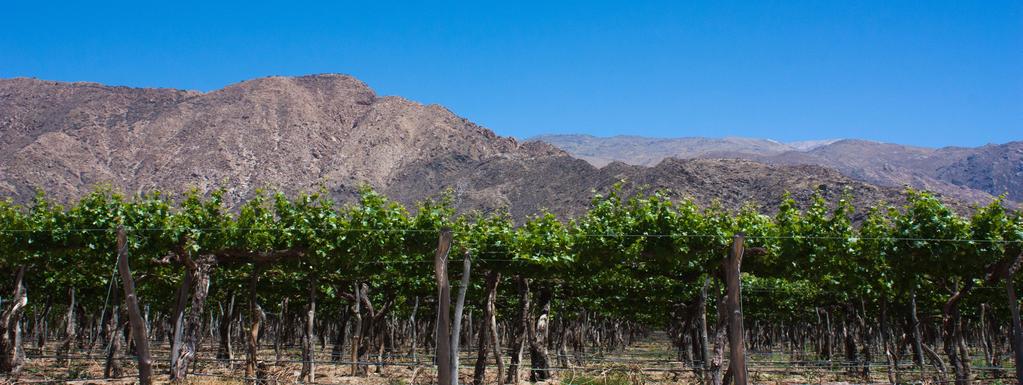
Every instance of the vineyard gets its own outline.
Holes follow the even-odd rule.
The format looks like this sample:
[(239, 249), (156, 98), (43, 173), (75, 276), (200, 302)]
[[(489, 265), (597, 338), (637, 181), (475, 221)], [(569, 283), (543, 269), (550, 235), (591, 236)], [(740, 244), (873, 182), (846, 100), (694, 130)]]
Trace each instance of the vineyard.
[(961, 215), (929, 193), (909, 190), (903, 206), (852, 207), (848, 199), (830, 202), (818, 194), (803, 207), (787, 197), (777, 208), (701, 206), (654, 192), (627, 196), (618, 189), (594, 197), (586, 214), (572, 219), (541, 213), (517, 223), (504, 211), (457, 214), (451, 196), (420, 202), (411, 210), (367, 188), (356, 203), (341, 206), (319, 195), (259, 194), (238, 207), (227, 208), (220, 192), (169, 197), (158, 194), (129, 198), (101, 189), (64, 208), (41, 194), (29, 205), (0, 202), (0, 375), (0, 381), (27, 383), (110, 382), (425, 384), (515, 384), (528, 381), (571, 384), (700, 383), (709, 385), (761, 383), (967, 384), (1015, 382), (1023, 349), (1015, 273), (1023, 257), (1023, 216), (996, 201)]

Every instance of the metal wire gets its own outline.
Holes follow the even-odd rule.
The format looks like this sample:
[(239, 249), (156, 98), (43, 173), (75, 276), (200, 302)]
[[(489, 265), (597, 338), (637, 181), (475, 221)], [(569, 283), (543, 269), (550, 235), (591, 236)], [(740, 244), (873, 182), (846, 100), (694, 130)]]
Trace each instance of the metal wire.
[[(435, 229), (401, 229), (367, 228), (355, 229), (349, 228), (235, 228), (217, 227), (219, 228), (125, 228), (125, 232), (157, 232), (180, 231), (218, 232), (233, 231), (268, 232), (300, 231), (353, 232), (419, 233), (428, 233), (439, 234), (441, 230)], [(1006, 244), (1023, 243), (1023, 240), (973, 239), (941, 238), (887, 237), (855, 237), (796, 235), (749, 235), (747, 239), (800, 239), (823, 240), (879, 240), (902, 241), (943, 242), (1000, 243)], [(720, 234), (702, 234), (680, 233), (655, 234), (643, 233), (569, 233), (573, 236), (590, 237), (632, 238), (721, 238)], [(0, 232), (20, 233), (45, 232), (117, 232), (116, 228), (60, 228), (58, 229), (0, 229)], [(451, 230), (455, 234), (485, 235), (504, 234), (495, 232), (467, 232)]]

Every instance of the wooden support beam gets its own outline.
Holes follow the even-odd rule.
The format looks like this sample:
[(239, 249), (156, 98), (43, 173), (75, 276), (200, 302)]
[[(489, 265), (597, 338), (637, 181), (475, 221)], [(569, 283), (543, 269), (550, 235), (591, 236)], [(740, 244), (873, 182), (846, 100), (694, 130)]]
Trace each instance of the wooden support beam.
[(435, 258), (435, 273), (438, 290), (438, 315), (436, 329), (436, 362), (438, 370), (438, 384), (445, 385), (451, 384), (451, 340), (449, 327), (450, 323), (450, 285), (448, 279), (447, 263), (453, 235), (450, 228), (446, 228), (441, 231)]
[(725, 264), (725, 276), (727, 288), (727, 295), (726, 304), (729, 316), (728, 325), (728, 337), (730, 348), (730, 367), (735, 385), (747, 385), (747, 372), (742, 309), (741, 304), (741, 265), (744, 249), (744, 234), (740, 233), (733, 236), (733, 244)]
[(135, 290), (135, 284), (130, 271), (127, 252), (126, 233), (123, 226), (119, 226), (117, 232), (118, 269), (120, 273), (123, 286), (126, 309), (128, 313), (131, 330), (136, 349), (138, 363), (139, 381), (140, 385), (152, 385), (152, 359), (149, 347), (149, 341), (145, 321), (140, 311)]

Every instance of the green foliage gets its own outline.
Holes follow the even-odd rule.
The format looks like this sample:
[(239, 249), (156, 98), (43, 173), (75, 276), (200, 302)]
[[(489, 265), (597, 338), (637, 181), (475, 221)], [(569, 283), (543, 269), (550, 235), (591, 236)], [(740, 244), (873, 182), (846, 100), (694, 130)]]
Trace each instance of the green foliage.
[[(204, 196), (195, 190), (175, 198), (155, 193), (130, 199), (106, 189), (97, 190), (65, 208), (39, 194), (27, 207), (0, 200), (0, 269), (10, 273), (20, 266), (30, 266), (29, 286), (49, 299), (33, 302), (33, 306), (60, 298), (71, 287), (77, 289), (87, 308), (100, 308), (115, 261), (116, 229), (123, 226), (128, 233), (128, 249), (144, 303), (168, 307), (183, 271), (169, 255), (201, 256), (227, 253), (289, 253), (300, 256), (264, 266), (259, 294), (270, 310), (285, 298), (304, 298), (310, 279), (316, 279), (329, 311), (340, 311), (354, 282), (370, 283), (375, 302), (393, 301), (407, 313), (415, 297), (431, 297), (434, 287), (432, 263), (440, 230), (450, 227), (456, 233), (449, 266), (453, 278), (461, 274), (461, 251), (470, 253), (474, 271), (497, 271), (508, 281), (516, 276), (531, 278), (535, 286), (555, 293), (555, 307), (566, 314), (581, 310), (613, 317), (627, 317), (651, 325), (661, 323), (674, 307), (692, 300), (706, 277), (716, 277), (736, 232), (746, 234), (746, 247), (758, 249), (743, 259), (747, 312), (756, 319), (809, 318), (813, 308), (858, 303), (864, 306), (897, 302), (909, 289), (929, 295), (931, 305), (953, 285), (981, 281), (989, 266), (1023, 252), (1023, 214), (1006, 210), (1001, 199), (975, 210), (965, 219), (927, 192), (907, 191), (907, 204), (901, 210), (880, 206), (859, 215), (846, 199), (830, 203), (817, 193), (803, 209), (790, 195), (783, 198), (773, 216), (765, 216), (752, 204), (733, 212), (716, 203), (703, 208), (688, 200), (675, 200), (665, 191), (626, 196), (620, 186), (594, 197), (589, 211), (568, 223), (545, 211), (517, 224), (506, 211), (457, 215), (451, 193), (417, 203), (414, 212), (368, 188), (361, 189), (358, 202), (340, 208), (322, 193), (294, 196), (257, 194), (237, 207), (227, 207), (222, 190)], [(254, 263), (233, 263), (215, 268), (211, 293), (221, 299), (245, 290)], [(478, 294), (483, 274), (473, 273), (473, 293)]]

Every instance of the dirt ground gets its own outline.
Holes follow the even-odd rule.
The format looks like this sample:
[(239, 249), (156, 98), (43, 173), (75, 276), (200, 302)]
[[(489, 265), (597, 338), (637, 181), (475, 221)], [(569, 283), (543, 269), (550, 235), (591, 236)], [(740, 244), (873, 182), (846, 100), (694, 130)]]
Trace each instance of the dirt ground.
[[(590, 354), (578, 361), (573, 357), (568, 367), (558, 366), (558, 357), (552, 351), (552, 379), (540, 384), (603, 385), (649, 384), (697, 384), (702, 382), (695, 371), (674, 360), (675, 354), (667, 339), (655, 337), (635, 343), (624, 351)], [(749, 359), (749, 377), (752, 384), (792, 385), (815, 384), (888, 384), (886, 368), (882, 363), (872, 363), (869, 377), (863, 377), (862, 372), (851, 372), (839, 362), (792, 362), (786, 353), (751, 352)], [(135, 363), (130, 356), (122, 360), (126, 377), (118, 379), (103, 379), (104, 352), (98, 350), (78, 352), (70, 361), (58, 360), (51, 348), (58, 344), (50, 344), (46, 350), (27, 349), (28, 359), (22, 373), (16, 380), (0, 379), (0, 383), (37, 384), (135, 384)], [(367, 376), (353, 376), (351, 364), (330, 362), (330, 347), (316, 351), (316, 384), (377, 385), (432, 384), (436, 382), (436, 370), (425, 354), (418, 357), (419, 362), (404, 354), (384, 358), (371, 357), (372, 362), (383, 362), (383, 365), (370, 365)], [(233, 362), (214, 359), (215, 346), (208, 344), (203, 346), (188, 378), (189, 384), (239, 384), (252, 383), (244, 378), (243, 354), (237, 351)], [(297, 384), (301, 367), (299, 350), (294, 347), (283, 351), (279, 362), (273, 349), (261, 349), (260, 357), (264, 373), (260, 384)], [(978, 367), (974, 371), (976, 385), (1013, 383), (1011, 367), (999, 371)], [(166, 346), (157, 346), (153, 351), (157, 384), (168, 383), (167, 368), (169, 352)], [(471, 383), (476, 354), (472, 352), (462, 352), (460, 363), (460, 384)], [(948, 383), (948, 376), (933, 370), (924, 372), (923, 383), (941, 385)], [(908, 370), (899, 376), (900, 383), (921, 383), (919, 371)], [(529, 353), (525, 352), (519, 374), (521, 383), (528, 383)], [(491, 357), (489, 361), (485, 384), (496, 384), (496, 368)]]

